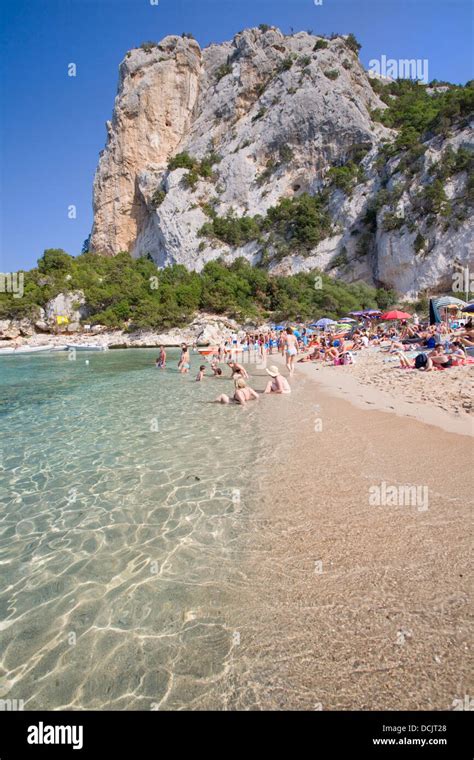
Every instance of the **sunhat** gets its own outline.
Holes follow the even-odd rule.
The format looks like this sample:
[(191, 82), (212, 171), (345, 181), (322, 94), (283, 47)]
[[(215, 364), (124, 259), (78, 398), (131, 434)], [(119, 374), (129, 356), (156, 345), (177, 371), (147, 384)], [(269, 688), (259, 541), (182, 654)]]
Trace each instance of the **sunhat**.
[(266, 371), (270, 376), (275, 377), (280, 374), (278, 367), (277, 367), (274, 365), (273, 365), (266, 369)]

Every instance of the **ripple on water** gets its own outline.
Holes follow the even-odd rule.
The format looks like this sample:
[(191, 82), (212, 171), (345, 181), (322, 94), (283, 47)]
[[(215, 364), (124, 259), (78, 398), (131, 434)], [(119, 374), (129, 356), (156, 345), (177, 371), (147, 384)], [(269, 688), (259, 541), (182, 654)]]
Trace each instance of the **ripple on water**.
[(240, 542), (245, 535), (241, 522), (258, 489), (251, 476), (259, 441), (252, 412), (207, 404), (219, 393), (230, 388), (230, 382), (211, 379), (199, 386), (173, 369), (158, 373), (153, 366), (156, 351), (117, 352), (91, 356), (89, 366), (61, 354), (3, 359), (1, 422), (8, 446), (4, 456), (4, 505), (0, 513), (1, 559), (5, 582), (0, 593), (0, 610), (3, 622), (0, 632), (2, 695), (24, 699), (27, 709), (44, 708), (186, 709), (212, 706), (211, 693), (226, 703), (235, 641), (229, 611), (244, 591), (245, 577), (240, 568)]

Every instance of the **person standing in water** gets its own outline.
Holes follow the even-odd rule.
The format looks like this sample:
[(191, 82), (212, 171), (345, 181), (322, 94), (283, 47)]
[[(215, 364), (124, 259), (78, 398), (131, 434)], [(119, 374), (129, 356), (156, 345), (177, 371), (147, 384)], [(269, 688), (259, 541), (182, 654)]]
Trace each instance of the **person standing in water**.
[(165, 369), (166, 367), (166, 361), (167, 355), (164, 346), (160, 346), (160, 353), (158, 358), (156, 361), (156, 367), (160, 369)]
[(295, 359), (298, 353), (298, 343), (296, 338), (291, 327), (288, 327), (286, 331), (286, 335), (284, 339), (284, 345), (286, 357), (286, 365), (289, 372), (292, 376), (294, 372), (294, 365)]
[(187, 345), (183, 344), (182, 346), (181, 355), (178, 365), (178, 369), (181, 374), (188, 374), (190, 367), (190, 360), (189, 351)]

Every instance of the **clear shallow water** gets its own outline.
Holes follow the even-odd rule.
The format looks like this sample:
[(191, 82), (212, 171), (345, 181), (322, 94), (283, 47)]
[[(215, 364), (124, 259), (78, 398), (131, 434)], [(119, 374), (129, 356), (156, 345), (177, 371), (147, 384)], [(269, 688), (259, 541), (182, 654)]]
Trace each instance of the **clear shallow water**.
[(154, 369), (155, 351), (114, 351), (101, 354), (78, 354), (75, 362), (62, 353), (1, 359), (0, 410), (2, 429), (2, 464), (0, 494), (0, 567), (3, 580), (0, 593), (0, 696), (25, 700), (25, 709), (55, 708), (122, 709), (224, 708), (234, 700), (232, 672), (238, 644), (235, 629), (246, 592), (246, 579), (241, 560), (249, 532), (242, 517), (259, 498), (253, 462), (262, 444), (256, 408), (223, 407), (206, 403), (232, 387), (229, 381), (211, 379), (201, 384), (193, 382), (200, 359), (194, 356), (190, 377), (181, 377), (176, 370), (177, 354), (169, 353), (169, 369), (165, 372)]

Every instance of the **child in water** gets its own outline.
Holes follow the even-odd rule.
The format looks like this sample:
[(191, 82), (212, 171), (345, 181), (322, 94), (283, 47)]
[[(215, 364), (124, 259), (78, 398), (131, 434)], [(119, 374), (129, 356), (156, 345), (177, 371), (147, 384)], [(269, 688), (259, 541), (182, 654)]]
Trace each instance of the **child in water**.
[(206, 369), (205, 365), (201, 365), (198, 374), (196, 378), (196, 382), (201, 382), (203, 379), (205, 375), (205, 371)]

